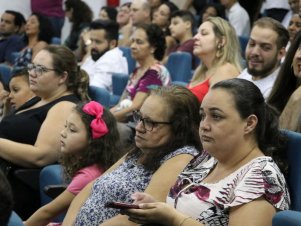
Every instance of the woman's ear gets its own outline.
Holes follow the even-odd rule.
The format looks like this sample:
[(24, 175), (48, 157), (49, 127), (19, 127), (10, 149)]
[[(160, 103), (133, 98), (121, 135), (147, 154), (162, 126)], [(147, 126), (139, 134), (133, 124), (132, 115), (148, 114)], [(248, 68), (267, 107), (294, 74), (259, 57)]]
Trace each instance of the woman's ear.
[(258, 121), (258, 119), (256, 115), (253, 114), (249, 116), (246, 120), (246, 124), (244, 129), (244, 133), (247, 134), (251, 133), (256, 128)]
[(68, 78), (68, 74), (65, 70), (60, 76), (59, 84), (63, 84), (67, 82), (66, 81)]

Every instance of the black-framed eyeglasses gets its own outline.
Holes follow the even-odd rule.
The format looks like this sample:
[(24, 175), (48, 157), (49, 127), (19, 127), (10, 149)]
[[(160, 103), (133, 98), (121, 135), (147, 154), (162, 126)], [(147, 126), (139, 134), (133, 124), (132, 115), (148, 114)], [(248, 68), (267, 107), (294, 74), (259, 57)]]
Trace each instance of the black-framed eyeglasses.
[(37, 76), (41, 76), (42, 74), (47, 72), (50, 71), (57, 71), (56, 69), (48, 68), (44, 66), (40, 65), (35, 65), (31, 63), (27, 65), (27, 70), (29, 74), (31, 71), (35, 71), (34, 72)]
[(161, 124), (172, 124), (172, 122), (162, 122), (154, 121), (148, 118), (143, 118), (140, 112), (141, 111), (133, 111), (133, 118), (136, 123), (139, 123), (141, 121), (145, 130), (151, 132), (156, 125)]

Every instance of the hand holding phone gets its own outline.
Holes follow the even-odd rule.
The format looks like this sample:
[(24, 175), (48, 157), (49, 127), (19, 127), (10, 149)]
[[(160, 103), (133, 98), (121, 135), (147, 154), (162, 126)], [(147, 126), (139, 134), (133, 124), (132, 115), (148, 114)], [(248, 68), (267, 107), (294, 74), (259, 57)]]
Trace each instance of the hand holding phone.
[(105, 204), (105, 207), (108, 208), (125, 209), (139, 209), (139, 205), (132, 204), (119, 202), (109, 202)]

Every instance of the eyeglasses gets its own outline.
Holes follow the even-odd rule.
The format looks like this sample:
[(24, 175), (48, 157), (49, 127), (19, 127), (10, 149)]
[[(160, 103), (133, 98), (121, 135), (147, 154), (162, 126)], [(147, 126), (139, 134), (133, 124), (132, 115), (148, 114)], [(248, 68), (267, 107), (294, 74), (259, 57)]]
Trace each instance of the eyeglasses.
[(58, 71), (55, 69), (47, 68), (44, 66), (39, 65), (35, 65), (30, 63), (30, 64), (27, 65), (27, 70), (29, 74), (33, 69), (34, 73), (38, 76), (41, 76), (42, 74), (47, 72), (50, 71)]
[(154, 121), (148, 118), (142, 118), (142, 116), (140, 112), (141, 111), (133, 111), (133, 118), (136, 123), (139, 123), (141, 121), (145, 130), (151, 132), (156, 125), (161, 124), (172, 124), (172, 122), (162, 122)]

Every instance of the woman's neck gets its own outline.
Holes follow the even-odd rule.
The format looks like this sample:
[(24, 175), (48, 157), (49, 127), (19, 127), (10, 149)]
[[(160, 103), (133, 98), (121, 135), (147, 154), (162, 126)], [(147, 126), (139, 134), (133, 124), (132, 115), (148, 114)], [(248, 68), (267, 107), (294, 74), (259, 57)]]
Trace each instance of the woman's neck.
[(150, 56), (149, 56), (144, 59), (138, 60), (138, 62), (140, 66), (141, 69), (144, 70), (148, 69), (151, 66), (157, 62), (157, 61), (152, 55)]
[(29, 48), (33, 48), (38, 42), (38, 38), (35, 36), (28, 36), (28, 46)]
[(69, 92), (65, 87), (63, 88), (61, 88), (54, 91), (55, 92), (45, 94), (41, 93), (40, 95), (38, 94), (39, 97), (41, 97), (41, 102), (45, 103), (49, 103), (63, 96), (71, 94), (70, 90)]

